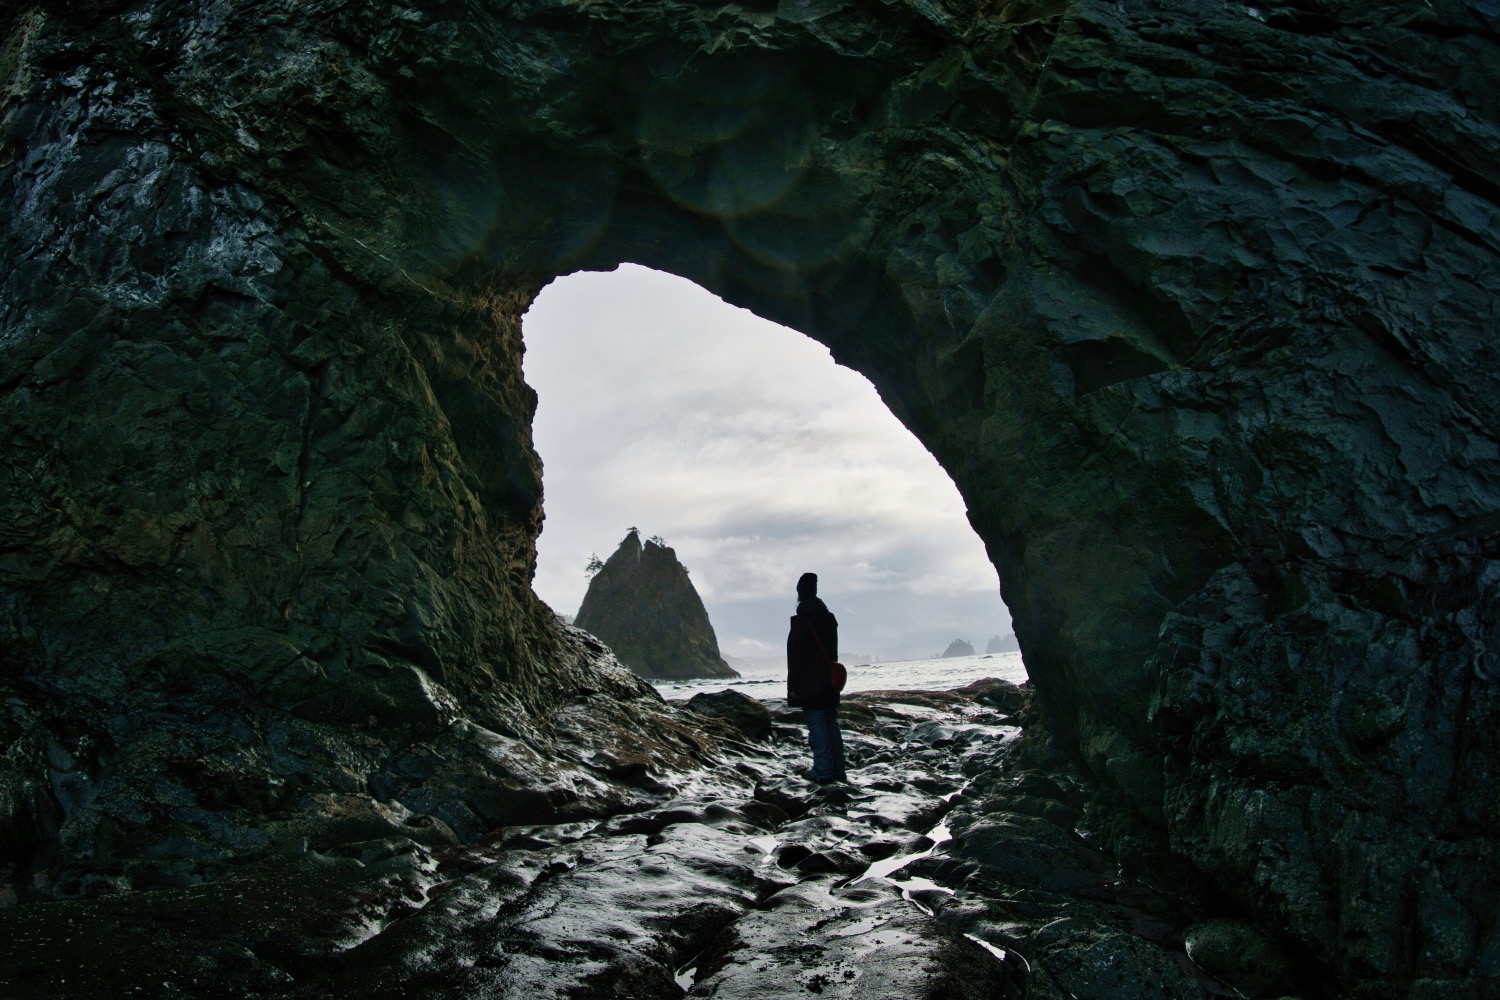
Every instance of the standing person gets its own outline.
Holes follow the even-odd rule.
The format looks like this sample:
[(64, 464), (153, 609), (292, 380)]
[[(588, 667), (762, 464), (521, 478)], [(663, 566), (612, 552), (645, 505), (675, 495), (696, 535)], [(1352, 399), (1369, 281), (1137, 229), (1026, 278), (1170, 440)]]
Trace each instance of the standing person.
[(796, 584), (798, 600), (796, 614), (791, 617), (787, 646), (788, 680), (788, 705), (804, 709), (813, 761), (810, 778), (821, 784), (846, 780), (843, 743), (837, 715), (840, 694), (832, 688), (831, 671), (837, 656), (837, 620), (817, 594), (817, 575), (805, 572)]

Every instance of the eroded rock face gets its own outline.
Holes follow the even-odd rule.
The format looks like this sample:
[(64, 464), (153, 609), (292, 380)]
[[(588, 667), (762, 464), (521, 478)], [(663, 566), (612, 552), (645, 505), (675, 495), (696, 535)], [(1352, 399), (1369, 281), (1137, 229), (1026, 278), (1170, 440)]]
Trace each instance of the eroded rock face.
[[(520, 313), (556, 274), (628, 260), (665, 269), (817, 338), (866, 376), (952, 475), (995, 562), (1051, 728), (1259, 918), (1361, 989), (1500, 974), (1496, 911), (1497, 387), (1497, 13), (1489, 2), (1204, 4), (1188, 0), (692, 4), (608, 0), (443, 7), (305, 2), (99, 3), (11, 5), (3, 15), (0, 164), (0, 641), (6, 702), (0, 838), (132, 856), (181, 825), (184, 857), (243, 855), (292, 783), (302, 815), (370, 814), (444, 785), (402, 755), (472, 731), (544, 748), (558, 707), (601, 687), (589, 653), (529, 593), (542, 490), (528, 429), (534, 399), (520, 378)], [(619, 697), (651, 699), (617, 677)]]
[(643, 545), (633, 528), (591, 581), (575, 620), (576, 627), (589, 631), (607, 643), (620, 661), (642, 676), (655, 679), (728, 678), (740, 676), (722, 658), (709, 616), (683, 565), (677, 560), (674, 550), (652, 538)]

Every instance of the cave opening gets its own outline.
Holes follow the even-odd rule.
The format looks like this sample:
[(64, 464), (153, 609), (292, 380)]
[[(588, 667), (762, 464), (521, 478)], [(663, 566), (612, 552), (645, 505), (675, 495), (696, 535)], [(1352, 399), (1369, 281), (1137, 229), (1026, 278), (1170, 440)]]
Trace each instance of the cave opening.
[(796, 577), (806, 569), (818, 570), (842, 620), (842, 657), (856, 663), (937, 657), (957, 639), (985, 649), (1014, 650), (1013, 632), (991, 563), (968, 521), (958, 489), (926, 448), (898, 421), (865, 376), (836, 364), (827, 349), (810, 338), (727, 303), (685, 278), (627, 263), (611, 272), (581, 271), (559, 278), (543, 290), (524, 317), (525, 378), (539, 396), (532, 437), (543, 462), (545, 511), (534, 591), (557, 612), (572, 616), (587, 589), (586, 565), (592, 556), (606, 557), (631, 525), (666, 539), (689, 570), (731, 665), (769, 672), (779, 660)]

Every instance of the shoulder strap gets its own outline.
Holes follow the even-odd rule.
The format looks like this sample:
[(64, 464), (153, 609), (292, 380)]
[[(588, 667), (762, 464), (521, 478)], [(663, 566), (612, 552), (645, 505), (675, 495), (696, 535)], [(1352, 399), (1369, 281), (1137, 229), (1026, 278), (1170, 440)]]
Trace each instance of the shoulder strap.
[(811, 633), (826, 663), (832, 668), (834, 663), (823, 644), (815, 626), (811, 621), (806, 621), (806, 626)]

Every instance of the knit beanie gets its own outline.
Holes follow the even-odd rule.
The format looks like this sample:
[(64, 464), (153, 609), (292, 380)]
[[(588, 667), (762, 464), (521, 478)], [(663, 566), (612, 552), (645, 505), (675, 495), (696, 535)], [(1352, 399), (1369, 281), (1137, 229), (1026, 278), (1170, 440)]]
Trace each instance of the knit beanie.
[(799, 599), (816, 596), (817, 590), (818, 576), (814, 573), (809, 572), (803, 574), (799, 579), (796, 585), (796, 591)]

